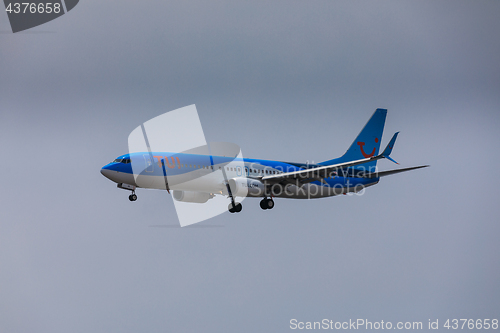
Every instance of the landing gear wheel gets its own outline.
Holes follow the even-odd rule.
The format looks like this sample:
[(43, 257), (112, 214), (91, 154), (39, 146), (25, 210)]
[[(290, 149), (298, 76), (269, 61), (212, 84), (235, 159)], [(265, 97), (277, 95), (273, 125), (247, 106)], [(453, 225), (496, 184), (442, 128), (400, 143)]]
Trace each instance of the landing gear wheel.
[(260, 205), (261, 209), (266, 210), (267, 208), (267, 199), (265, 198), (260, 201)]
[(234, 209), (232, 203), (230, 203), (228, 207), (228, 211), (232, 213), (234, 213), (241, 212), (242, 208), (242, 207), (241, 203), (236, 203)]
[(263, 210), (270, 209), (274, 208), (274, 201), (271, 199), (264, 198), (264, 199), (260, 201), (260, 206)]
[(132, 193), (129, 197), (129, 200), (132, 201), (136, 201), (137, 199), (137, 195), (133, 194)]
[(271, 199), (267, 199), (267, 209), (273, 209), (274, 207), (274, 201)]

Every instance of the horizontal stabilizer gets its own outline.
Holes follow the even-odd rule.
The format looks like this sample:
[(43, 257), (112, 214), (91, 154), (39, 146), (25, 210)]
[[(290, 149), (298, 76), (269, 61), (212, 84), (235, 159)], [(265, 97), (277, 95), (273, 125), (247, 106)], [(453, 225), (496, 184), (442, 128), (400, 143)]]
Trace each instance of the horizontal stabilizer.
[(429, 167), (429, 165), (422, 165), (424, 166), (419, 166), (407, 168), (391, 170), (379, 172), (369, 173), (364, 174), (363, 178), (374, 178), (386, 176), (399, 173), (408, 171), (422, 168)]

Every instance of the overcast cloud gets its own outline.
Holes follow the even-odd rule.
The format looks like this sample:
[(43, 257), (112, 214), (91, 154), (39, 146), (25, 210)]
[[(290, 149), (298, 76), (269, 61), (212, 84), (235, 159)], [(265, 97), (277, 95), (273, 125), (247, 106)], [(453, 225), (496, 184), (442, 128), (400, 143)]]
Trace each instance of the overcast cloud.
[[(107, 1), (83, 0), (67, 15), (25, 32), (11, 34), (6, 13), (0, 14), (0, 124), (2, 185), (0, 219), (0, 332), (288, 332), (290, 319), (305, 321), (364, 319), (375, 321), (422, 321), (426, 327), (428, 320), (499, 318), (500, 302), (500, 234), (498, 192), (500, 101), (500, 1)], [(138, 190), (138, 202), (128, 202), (128, 194), (100, 175), (100, 167), (127, 151), (127, 137), (134, 128), (159, 114), (196, 103), (207, 141), (230, 141), (239, 145), (245, 157), (301, 162), (326, 160), (342, 155), (376, 108), (388, 108), (383, 146), (395, 131), (401, 132), (392, 155), (404, 167), (430, 163), (432, 167), (384, 178), (362, 196), (346, 196), (307, 201), (277, 200), (273, 211), (261, 211), (257, 199), (245, 200), (241, 214), (226, 213), (191, 228), (174, 228), (178, 223), (171, 197), (162, 191)], [(381, 170), (393, 169), (395, 165), (385, 160), (378, 163)]]

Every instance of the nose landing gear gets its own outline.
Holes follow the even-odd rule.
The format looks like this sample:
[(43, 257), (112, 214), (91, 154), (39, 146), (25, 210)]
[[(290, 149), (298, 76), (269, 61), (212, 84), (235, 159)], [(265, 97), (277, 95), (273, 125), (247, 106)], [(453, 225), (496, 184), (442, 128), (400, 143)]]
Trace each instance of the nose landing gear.
[(274, 208), (274, 203), (273, 199), (264, 198), (264, 199), (260, 201), (260, 206), (263, 210), (270, 209)]
[(136, 186), (128, 184), (122, 183), (120, 183), (116, 185), (118, 188), (128, 190), (132, 192), (130, 196), (129, 194), (129, 200), (131, 201), (135, 201), (137, 200), (137, 196), (135, 193)]

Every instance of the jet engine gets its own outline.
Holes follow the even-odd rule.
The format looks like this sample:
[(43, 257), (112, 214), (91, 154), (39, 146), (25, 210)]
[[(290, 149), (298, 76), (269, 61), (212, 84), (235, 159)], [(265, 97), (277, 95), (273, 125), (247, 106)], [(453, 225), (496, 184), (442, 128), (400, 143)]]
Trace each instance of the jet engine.
[(233, 196), (243, 197), (250, 196), (263, 196), (265, 192), (265, 185), (261, 181), (249, 178), (241, 177), (236, 177), (238, 178), (233, 178), (228, 181)]
[(208, 193), (192, 191), (184, 191), (174, 190), (173, 193), (173, 198), (177, 201), (185, 202), (198, 203), (205, 203), (210, 199), (214, 196), (213, 195)]

